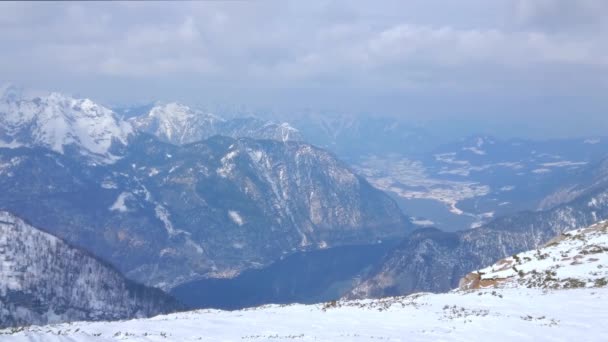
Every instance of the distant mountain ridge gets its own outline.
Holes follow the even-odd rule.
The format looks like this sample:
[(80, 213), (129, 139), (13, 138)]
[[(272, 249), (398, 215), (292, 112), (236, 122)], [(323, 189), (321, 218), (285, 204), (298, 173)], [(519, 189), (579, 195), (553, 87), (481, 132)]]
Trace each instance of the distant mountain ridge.
[(361, 116), (309, 113), (297, 116), (290, 120), (299, 130), (305, 140), (313, 144), (330, 150), (346, 160), (354, 160), (367, 155), (396, 153), (417, 155), (430, 150), (437, 144), (438, 137), (433, 136), (423, 127), (398, 118), (375, 116)]
[(71, 152), (92, 162), (112, 163), (121, 157), (122, 151), (136, 130), (154, 135), (162, 141), (180, 145), (203, 140), (215, 135), (221, 135), (235, 138), (246, 137), (284, 141), (302, 141), (299, 131), (286, 123), (277, 123), (252, 117), (226, 119), (176, 103), (158, 104), (150, 107), (144, 106), (135, 110), (136, 115), (128, 115), (128, 109), (122, 109), (123, 114), (118, 114), (112, 110), (96, 103), (89, 99), (78, 99), (58, 93), (39, 96), (24, 95), (21, 89), (11, 85), (5, 85), (0, 88), (0, 147), (11, 148), (22, 147), (44, 147), (59, 153)]
[(278, 123), (263, 120), (252, 117), (225, 119), (209, 113), (193, 109), (185, 105), (176, 103), (154, 105), (147, 114), (132, 117), (129, 121), (136, 129), (154, 135), (163, 141), (178, 145), (196, 142), (206, 139), (214, 135), (221, 135), (235, 138), (246, 137), (257, 139), (269, 139), (281, 141), (301, 141), (302, 138), (298, 130), (286, 123)]
[(159, 290), (143, 286), (125, 278), (111, 266), (93, 257), (88, 253), (67, 244), (58, 238), (35, 228), (16, 216), (5, 211), (0, 211), (0, 327), (36, 324), (45, 324), (79, 320), (111, 320), (144, 317), (175, 311), (183, 307), (176, 300)]
[(570, 201), (585, 194), (589, 194), (600, 191), (608, 186), (608, 158), (604, 158), (590, 167), (587, 167), (566, 183), (561, 185), (558, 189), (544, 198), (542, 200), (539, 205), (540, 209), (548, 209)]
[(410, 156), (402, 154), (377, 154), (366, 156), (353, 163), (356, 170), (375, 186), (393, 195), (410, 214), (427, 219), (437, 227), (447, 231), (452, 231), (478, 227), (494, 218), (527, 210), (546, 210), (574, 199), (582, 190), (574, 185), (592, 182), (597, 183), (600, 176), (587, 171), (608, 155), (608, 139), (599, 137), (545, 140), (537, 141), (526, 139), (502, 139), (485, 135), (475, 135), (445, 144), (422, 156)]

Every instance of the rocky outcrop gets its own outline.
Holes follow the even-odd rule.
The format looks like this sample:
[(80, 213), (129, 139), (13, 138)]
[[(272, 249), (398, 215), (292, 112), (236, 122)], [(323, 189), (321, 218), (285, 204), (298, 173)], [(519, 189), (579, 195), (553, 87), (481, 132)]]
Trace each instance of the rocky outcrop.
[(603, 221), (586, 228), (579, 229), (562, 234), (551, 240), (544, 246), (536, 250), (519, 253), (501, 260), (490, 266), (468, 274), (460, 280), (459, 289), (464, 290), (488, 288), (520, 287), (533, 288), (556, 289), (580, 287), (602, 287), (608, 285), (608, 222)]

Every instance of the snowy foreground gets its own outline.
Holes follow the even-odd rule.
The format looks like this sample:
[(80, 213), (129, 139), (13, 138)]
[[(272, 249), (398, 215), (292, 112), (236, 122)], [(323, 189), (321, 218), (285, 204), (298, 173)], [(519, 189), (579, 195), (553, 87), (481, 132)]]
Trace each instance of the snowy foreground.
[(0, 341), (110, 341), (117, 340), (140, 341), (332, 341), (437, 341), (441, 340), (476, 341), (607, 341), (608, 334), (608, 287), (545, 291), (538, 289), (493, 289), (453, 292), (445, 294), (419, 294), (403, 297), (311, 305), (267, 306), (254, 309), (229, 312), (212, 310), (203, 310), (160, 316), (154, 318), (117, 322), (77, 323), (27, 328), (21, 331), (6, 329), (0, 337)]
[(231, 312), (212, 310), (202, 310), (159, 316), (153, 318), (118, 322), (85, 322), (35, 327), (6, 329), (0, 332), (0, 341), (108, 341), (117, 340), (142, 341), (409, 341), (608, 341), (608, 220), (589, 227), (561, 234), (542, 248), (522, 253), (500, 260), (490, 267), (471, 273), (462, 279), (460, 289), (444, 294), (419, 294), (374, 300), (341, 301), (315, 305), (274, 305)]

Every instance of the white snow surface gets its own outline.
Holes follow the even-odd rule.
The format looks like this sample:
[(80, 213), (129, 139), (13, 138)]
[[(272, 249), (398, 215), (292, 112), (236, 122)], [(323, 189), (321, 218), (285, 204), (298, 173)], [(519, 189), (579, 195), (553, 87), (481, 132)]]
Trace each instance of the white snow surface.
[(127, 192), (122, 192), (117, 198), (114, 203), (110, 206), (109, 210), (112, 211), (126, 212), (129, 211), (129, 210), (125, 203), (127, 199), (131, 199), (133, 195)]
[(576, 166), (580, 166), (585, 165), (588, 163), (586, 162), (581, 162), (567, 161), (563, 160), (561, 161), (553, 162), (541, 163), (540, 165), (544, 167), (561, 167)]
[(426, 227), (430, 227), (436, 224), (432, 221), (432, 220), (420, 218), (412, 218), (411, 223), (417, 226)]
[(602, 341), (608, 334), (608, 306), (608, 288), (543, 291), (538, 289), (512, 289), (461, 291), (444, 294), (416, 294), (404, 297), (331, 303), (316, 305), (274, 305), (236, 311), (201, 310), (119, 322), (78, 323), (26, 328), (21, 331), (4, 330), (0, 336), (1, 341), (239, 341), (451, 341), (579, 341)]
[(601, 139), (597, 138), (588, 138), (590, 139), (585, 139), (584, 142), (586, 144), (590, 144), (592, 145), (597, 144), (601, 142)]
[(280, 124), (279, 124), (277, 129), (280, 136), (280, 140), (284, 142), (290, 141), (293, 140), (298, 140), (299, 138), (299, 131), (288, 123), (284, 122)]
[(551, 170), (546, 168), (539, 168), (532, 170), (532, 173), (538, 174), (542, 174), (551, 172)]
[(463, 147), (463, 150), (472, 152), (473, 153), (479, 155), (485, 155), (486, 153), (486, 152), (478, 148), (479, 147)]
[(109, 152), (114, 140), (126, 145), (128, 136), (132, 133), (132, 127), (128, 122), (118, 119), (113, 111), (95, 103), (89, 99), (77, 99), (57, 93), (51, 93), (50, 95), (31, 99), (25, 98), (20, 98), (16, 95), (8, 96), (4, 93), (0, 99), (0, 146), (12, 148), (23, 146), (39, 146), (51, 149), (59, 153), (63, 153), (66, 146), (75, 145), (82, 154), (92, 157), (100, 161), (111, 162), (117, 158)]
[(244, 225), (244, 221), (242, 217), (239, 213), (238, 211), (230, 210), (228, 212), (229, 218), (236, 224), (240, 226)]

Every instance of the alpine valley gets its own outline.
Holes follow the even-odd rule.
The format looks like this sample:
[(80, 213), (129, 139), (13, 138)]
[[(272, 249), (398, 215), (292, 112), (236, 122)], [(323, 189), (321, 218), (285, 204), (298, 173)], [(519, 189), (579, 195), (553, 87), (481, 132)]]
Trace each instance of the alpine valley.
[[(0, 102), (0, 327), (67, 322), (140, 318), (187, 309), (214, 308), (238, 311), (195, 311), (120, 323), (79, 324), (2, 331), (4, 337), (18, 340), (44, 338), (50, 333), (60, 339), (158, 339), (174, 331), (173, 339), (192, 340), (192, 328), (209, 321), (208, 332), (219, 331), (214, 324), (243, 326), (229, 335), (210, 333), (213, 338), (360, 340), (401, 337), (395, 314), (412, 317), (411, 335), (441, 339), (456, 330), (459, 338), (470, 337), (464, 328), (445, 329), (415, 318), (420, 307), (432, 307), (432, 314), (454, 323), (455, 318), (467, 322), (489, 316), (489, 306), (499, 306), (496, 317), (510, 317), (514, 327), (533, 323), (551, 328), (572, 317), (544, 319), (546, 311), (538, 311), (523, 323), (513, 317), (514, 307), (529, 301), (543, 303), (570, 298), (605, 298), (604, 274), (598, 271), (581, 286), (598, 288), (596, 293), (582, 289), (550, 292), (547, 296), (527, 285), (546, 281), (558, 289), (583, 282), (536, 278), (542, 264), (524, 267), (513, 254), (540, 249), (559, 234), (572, 234), (561, 240), (600, 239), (591, 246), (579, 246), (583, 255), (597, 244), (603, 254), (604, 226), (567, 233), (608, 219), (608, 140), (600, 138), (539, 141), (475, 136), (452, 142), (435, 141), (429, 130), (389, 118), (368, 121), (342, 117), (328, 118), (311, 115), (308, 121), (269, 120), (250, 116), (221, 116), (173, 102), (112, 110), (89, 99), (78, 99), (58, 93), (32, 97), (13, 87), (2, 87)], [(352, 325), (358, 314), (370, 315), (367, 322), (380, 322), (376, 333), (373, 328), (327, 335), (324, 314), (340, 326)], [(277, 315), (296, 321), (311, 312), (320, 330), (311, 334), (298, 325), (283, 324), (284, 330), (267, 326)], [(473, 305), (471, 290), (488, 283), (501, 288), (500, 293), (478, 292), (489, 304)], [(497, 266), (472, 274), (499, 261), (523, 267), (521, 279)], [(447, 292), (457, 287), (465, 277), (462, 289), (442, 295), (413, 294), (417, 292)], [(361, 143), (383, 131), (373, 145)], [(502, 295), (517, 297), (517, 302), (502, 301)], [(260, 306), (297, 303), (310, 305)], [(568, 335), (580, 330), (563, 328)]]
[[(224, 120), (175, 104), (154, 107), (144, 116), (123, 120), (114, 112), (87, 99), (80, 100), (54, 93), (45, 97), (30, 98), (20, 95), (17, 89), (7, 88), (0, 102), (0, 124), (3, 133), (0, 151), (0, 207), (22, 217), (73, 245), (86, 250), (113, 265), (131, 279), (167, 290), (184, 283), (207, 278), (232, 278), (249, 269), (260, 269), (292, 254), (344, 246), (366, 249), (378, 244), (383, 249), (404, 237), (414, 227), (391, 198), (371, 185), (331, 153), (299, 141), (290, 141), (299, 134), (287, 124), (276, 124), (258, 119), (240, 119)], [(373, 262), (364, 260), (348, 276), (352, 278)], [(350, 286), (347, 278), (338, 294), (344, 293)], [(344, 282), (343, 278), (326, 282)]]
[(385, 257), (368, 278), (363, 280), (347, 297), (354, 298), (380, 297), (388, 295), (412, 293), (418, 291), (445, 291), (458, 285), (459, 279), (472, 270), (489, 265), (495, 261), (519, 252), (538, 248), (556, 236), (573, 229), (587, 226), (601, 220), (608, 220), (608, 187), (606, 183), (607, 165), (605, 161), (586, 168), (578, 175), (580, 184), (569, 184), (546, 198), (545, 203), (552, 202), (554, 206), (544, 210), (522, 212), (497, 218), (479, 228), (455, 232), (445, 232), (434, 228), (420, 229), (410, 235)]

